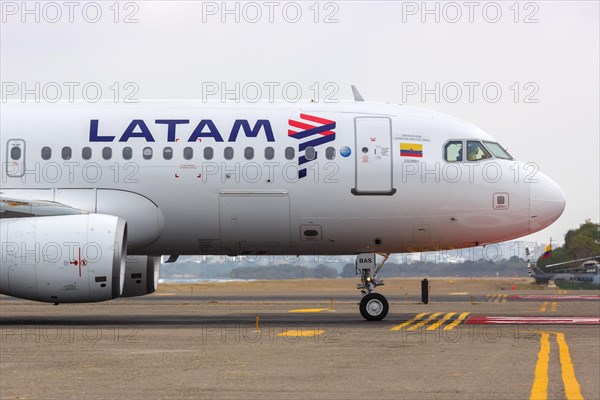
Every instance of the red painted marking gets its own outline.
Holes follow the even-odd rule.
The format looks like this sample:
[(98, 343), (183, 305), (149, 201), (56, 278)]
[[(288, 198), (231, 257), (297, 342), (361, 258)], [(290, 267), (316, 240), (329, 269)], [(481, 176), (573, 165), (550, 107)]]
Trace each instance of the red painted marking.
[(302, 130), (307, 130), (316, 128), (317, 127), (300, 121), (293, 120), (289, 120), (290, 127), (291, 126), (298, 128)]
[(516, 300), (520, 299), (524, 300), (526, 299), (537, 300), (600, 300), (600, 295), (510, 295), (507, 299)]
[(300, 118), (313, 122), (318, 123), (324, 125), (333, 123), (336, 121), (329, 120), (322, 118), (301, 113), (300, 116)]
[(78, 251), (78, 259), (76, 259), (73, 261), (69, 262), (69, 264), (76, 266), (79, 270), (79, 275), (81, 278), (81, 267), (82, 267), (87, 265), (87, 260), (83, 259), (81, 259), (81, 248), (79, 248)]
[(482, 325), (493, 324), (552, 324), (587, 325), (600, 325), (600, 317), (503, 317), (471, 316), (463, 323), (466, 324)]

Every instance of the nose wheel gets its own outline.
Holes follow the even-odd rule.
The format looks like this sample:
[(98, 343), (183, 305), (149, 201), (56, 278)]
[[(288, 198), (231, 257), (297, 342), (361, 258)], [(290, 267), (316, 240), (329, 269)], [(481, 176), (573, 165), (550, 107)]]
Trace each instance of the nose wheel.
[(376, 267), (376, 255), (373, 253), (362, 253), (357, 256), (356, 263), (356, 274), (360, 275), (361, 283), (356, 286), (364, 294), (361, 300), (359, 309), (361, 314), (366, 320), (373, 321), (378, 321), (385, 318), (389, 310), (389, 304), (387, 300), (383, 295), (373, 292), (377, 286), (383, 285), (383, 281), (377, 278), (377, 274), (385, 262), (389, 258), (389, 254), (383, 254), (383, 260), (380, 265)]
[(366, 320), (373, 321), (378, 321), (383, 320), (386, 316), (389, 310), (389, 304), (386, 298), (382, 295), (378, 293), (372, 293), (364, 295), (361, 300), (359, 309), (361, 314)]

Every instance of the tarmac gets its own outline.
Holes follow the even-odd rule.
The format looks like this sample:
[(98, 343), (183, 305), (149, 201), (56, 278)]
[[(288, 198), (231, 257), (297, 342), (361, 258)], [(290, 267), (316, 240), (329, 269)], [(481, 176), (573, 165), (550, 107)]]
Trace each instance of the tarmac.
[(378, 291), (390, 299), (390, 312), (384, 321), (364, 322), (358, 311), (359, 294), (352, 279), (222, 283), (191, 285), (163, 285), (157, 293), (141, 298), (119, 299), (105, 303), (52, 305), (0, 297), (0, 399), (294, 399), (542, 399), (600, 399), (600, 291), (567, 291), (531, 285), (528, 280), (430, 279), (431, 295), (429, 304), (420, 303), (420, 280), (390, 280)]

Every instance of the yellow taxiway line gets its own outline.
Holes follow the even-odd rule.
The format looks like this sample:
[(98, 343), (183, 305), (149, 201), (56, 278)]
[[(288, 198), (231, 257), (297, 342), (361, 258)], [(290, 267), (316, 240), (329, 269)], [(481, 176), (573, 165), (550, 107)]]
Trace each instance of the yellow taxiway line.
[(562, 373), (561, 373), (564, 386), (564, 389), (567, 400), (583, 399), (579, 384), (576, 378), (573, 364), (570, 355), (568, 346), (565, 339), (564, 333), (556, 333), (557, 341), (559, 348), (559, 354)]
[(535, 377), (530, 396), (530, 400), (545, 400), (549, 397), (547, 392), (548, 384), (548, 369), (550, 350), (550, 338), (551, 334), (555, 334), (558, 345), (561, 368), (561, 373), (564, 389), (565, 396), (567, 400), (583, 400), (580, 387), (576, 377), (568, 346), (565, 339), (564, 333), (541, 331), (540, 348), (535, 370)]
[(290, 330), (279, 333), (277, 336), (282, 337), (313, 337), (325, 333), (325, 330), (304, 330), (300, 329), (298, 330)]

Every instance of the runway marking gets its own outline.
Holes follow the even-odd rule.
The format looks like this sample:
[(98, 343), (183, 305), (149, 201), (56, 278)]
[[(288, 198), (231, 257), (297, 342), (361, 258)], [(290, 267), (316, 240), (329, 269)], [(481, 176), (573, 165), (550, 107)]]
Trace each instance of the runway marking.
[(508, 294), (490, 294), (486, 295), (486, 301), (489, 302), (496, 302), (494, 303), (503, 302), (507, 302), (508, 296)]
[(555, 334), (559, 350), (559, 356), (561, 367), (561, 375), (563, 383), (565, 395), (567, 400), (583, 400), (579, 384), (577, 380), (567, 344), (565, 338), (564, 333), (540, 331), (540, 349), (535, 369), (535, 375), (530, 396), (530, 400), (545, 400), (549, 397), (547, 392), (548, 384), (548, 368), (550, 356), (550, 338), (551, 334)]
[(548, 303), (549, 302), (544, 302), (539, 309), (540, 312), (546, 312), (547, 307)]
[(453, 293), (449, 293), (449, 295), (467, 295), (470, 293), (466, 292), (451, 292)]
[(538, 358), (535, 369), (534, 381), (531, 392), (530, 400), (547, 400), (548, 371), (549, 357), (550, 350), (549, 333), (545, 332), (540, 332), (541, 336), (540, 343), (540, 349), (538, 354)]
[(557, 310), (557, 302), (552, 302), (551, 305), (551, 312), (556, 312)]
[(408, 328), (407, 330), (410, 331), (416, 330), (418, 328), (426, 324), (427, 323), (432, 321), (440, 315), (441, 315), (441, 312), (437, 312), (439, 313), (435, 313), (430, 316), (425, 320), (418, 323)]
[(303, 309), (298, 309), (290, 310), (287, 312), (294, 313), (317, 313), (325, 311), (327, 311), (330, 309), (322, 308), (307, 308)]
[(507, 299), (516, 300), (600, 300), (600, 295), (510, 295)]
[(443, 330), (451, 330), (453, 329), (463, 321), (465, 320), (470, 313), (469, 312), (465, 312), (461, 314), (460, 315), (455, 321), (450, 324), (446, 326), (445, 326)]
[(427, 328), (427, 330), (434, 330), (436, 329), (449, 319), (457, 313), (454, 312), (449, 312), (451, 313), (447, 313), (444, 317)]
[(297, 329), (299, 330), (293, 329), (295, 330), (290, 330), (279, 333), (277, 336), (282, 337), (313, 337), (325, 333), (325, 330), (307, 330)]
[(416, 321), (420, 320), (422, 318), (429, 313), (422, 313), (420, 314), (419, 314), (410, 320), (407, 321), (401, 324), (391, 328), (390, 331), (396, 331), (400, 330), (404, 327), (409, 325)]
[[(457, 313), (458, 312), (449, 312), (447, 313), (437, 312), (432, 314), (428, 313), (422, 313), (417, 315), (413, 318), (399, 325), (390, 328), (390, 331), (398, 331), (404, 328), (408, 331), (414, 331), (430, 323), (432, 325), (427, 326), (425, 330), (432, 331), (444, 326), (445, 331), (446, 330), (452, 329), (459, 324), (464, 321), (469, 314), (468, 312), (460, 314), (458, 318), (454, 319)], [(438, 319), (443, 313), (444, 315), (438, 321)], [(424, 319), (427, 315), (428, 317)]]
[(561, 366), (561, 373), (564, 386), (564, 389), (567, 400), (583, 399), (580, 388), (580, 386), (576, 378), (573, 364), (570, 355), (568, 346), (565, 339), (564, 333), (555, 333), (559, 348), (559, 354)]
[(600, 325), (600, 317), (524, 317), (512, 316), (508, 317), (504, 316), (495, 316), (491, 317), (483, 316), (471, 316), (465, 322), (465, 324), (472, 325), (497, 324), (527, 324), (550, 325), (555, 325), (559, 324), (566, 325)]

